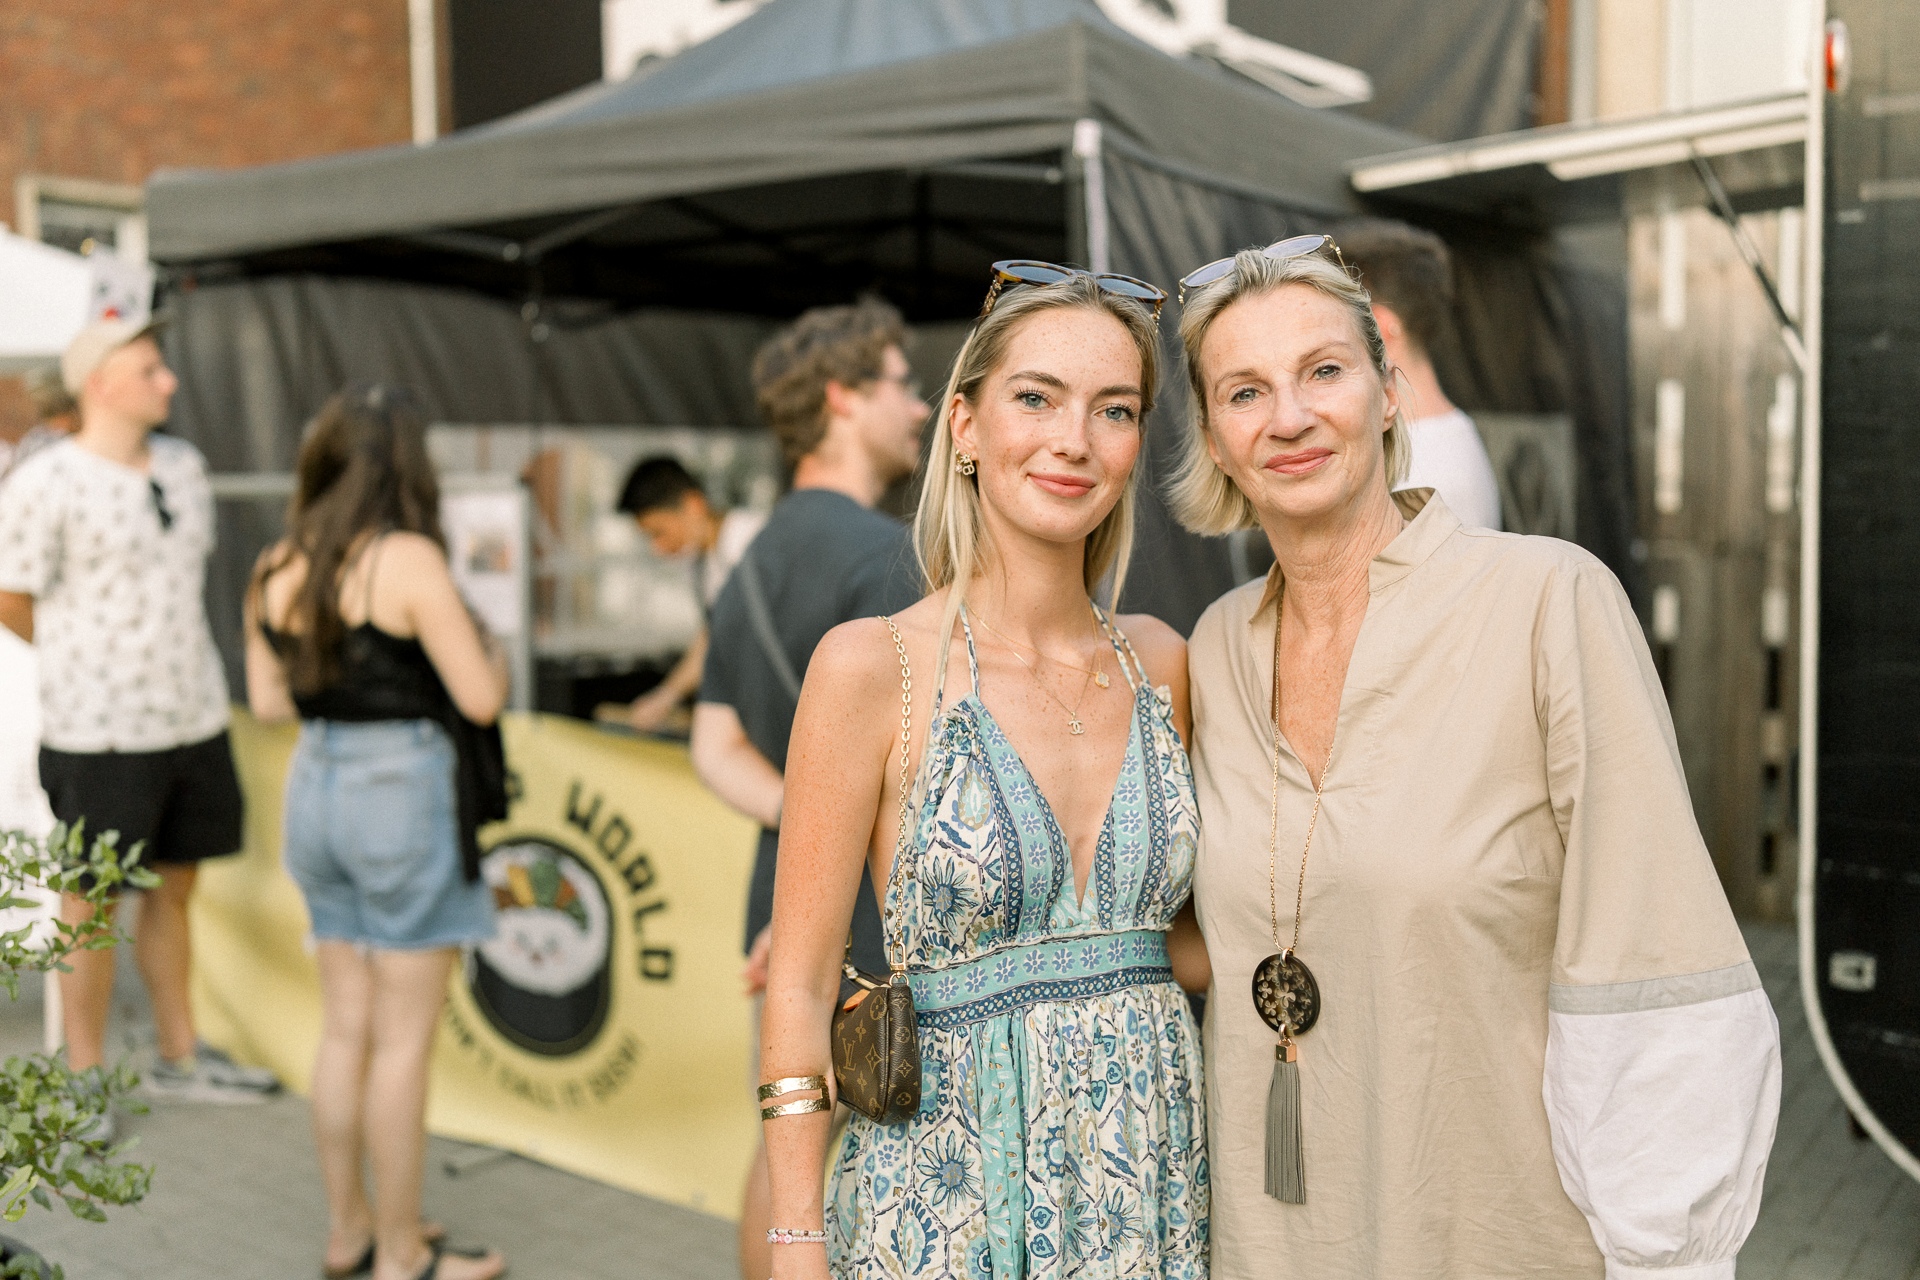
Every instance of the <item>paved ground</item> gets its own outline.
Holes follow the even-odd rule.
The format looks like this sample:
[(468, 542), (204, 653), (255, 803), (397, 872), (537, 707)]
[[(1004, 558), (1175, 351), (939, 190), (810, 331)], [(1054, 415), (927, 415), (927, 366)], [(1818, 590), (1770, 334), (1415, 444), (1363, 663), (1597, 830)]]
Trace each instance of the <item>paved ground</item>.
[[(324, 1222), (303, 1101), (290, 1097), (252, 1108), (165, 1107), (127, 1121), (142, 1143), (137, 1155), (159, 1165), (150, 1199), (98, 1226), (36, 1211), (10, 1230), (64, 1263), (71, 1280), (308, 1280), (315, 1275)], [(1901, 1174), (1875, 1146), (1850, 1137), (1843, 1108), (1817, 1061), (1795, 991), (1794, 942), (1791, 930), (1756, 926), (1747, 932), (1782, 1023), (1786, 1099), (1759, 1223), (1740, 1261), (1740, 1280), (1920, 1280), (1920, 1186)], [(512, 1156), (437, 1140), (432, 1145), (426, 1197), (428, 1213), (448, 1224), (457, 1242), (493, 1244), (510, 1254), (514, 1276), (542, 1280), (731, 1280), (735, 1273), (731, 1224), (616, 1190)], [(0, 1006), (0, 1055), (37, 1045), (41, 1012), (37, 984), (12, 1008)], [(124, 972), (114, 1036), (138, 1055), (149, 1049), (137, 979)]]

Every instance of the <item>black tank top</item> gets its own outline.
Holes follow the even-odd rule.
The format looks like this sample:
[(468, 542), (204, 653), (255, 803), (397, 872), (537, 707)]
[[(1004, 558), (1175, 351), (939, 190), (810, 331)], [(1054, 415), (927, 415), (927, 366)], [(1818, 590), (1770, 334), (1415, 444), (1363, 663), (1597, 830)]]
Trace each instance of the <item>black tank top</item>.
[[(508, 810), (508, 776), (498, 724), (478, 726), (461, 715), (418, 639), (397, 637), (378, 628), (370, 620), (371, 593), (379, 539), (370, 545), (366, 592), (369, 620), (347, 630), (341, 643), (339, 678), (322, 690), (293, 698), (301, 719), (353, 722), (425, 719), (441, 724), (456, 750), (455, 788), (463, 872), (469, 882), (480, 879), (479, 826), (506, 818)], [(276, 653), (286, 655), (293, 638), (270, 628), (262, 615), (260, 630)]]
[[(375, 626), (371, 620), (371, 597), (380, 539), (376, 538), (366, 551), (368, 561), (364, 608), (369, 620), (345, 630), (339, 655), (339, 672), (335, 681), (319, 691), (292, 696), (301, 718), (353, 722), (416, 719), (444, 720), (454, 704), (418, 639), (398, 637)], [(269, 627), (262, 616), (261, 628), (271, 647), (284, 657), (291, 651), (294, 637)]]

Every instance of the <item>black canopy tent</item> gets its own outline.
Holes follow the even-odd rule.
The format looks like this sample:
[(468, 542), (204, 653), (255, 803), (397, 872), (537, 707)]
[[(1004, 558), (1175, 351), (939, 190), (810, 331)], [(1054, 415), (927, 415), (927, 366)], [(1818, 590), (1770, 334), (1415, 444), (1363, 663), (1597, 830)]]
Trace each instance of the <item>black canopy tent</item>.
[[(1168, 282), (1195, 263), (1356, 213), (1347, 165), (1418, 140), (1348, 116), (1303, 108), (1210, 62), (1169, 57), (1117, 29), (1090, 0), (776, 0), (716, 38), (632, 75), (435, 142), (226, 173), (160, 173), (149, 186), (150, 245), (173, 285), (169, 354), (184, 376), (174, 427), (203, 446), (216, 470), (286, 470), (304, 417), (349, 378), (399, 378), (421, 388), (435, 417), (445, 421), (737, 425), (754, 420), (745, 370), (754, 344), (775, 323), (809, 306), (879, 291), (917, 322), (964, 321), (978, 307), (992, 259), (1015, 255), (1070, 260)], [(1557, 374), (1568, 333), (1539, 246), (1516, 244), (1495, 277), (1507, 314), (1466, 337), (1479, 364), (1497, 366), (1508, 348), (1543, 366), (1515, 374), (1521, 402), (1483, 408), (1561, 408), (1578, 390)], [(1235, 576), (1226, 546), (1177, 531), (1157, 500), (1146, 503), (1129, 602), (1186, 629)], [(1164, 477), (1178, 439), (1179, 379), (1172, 364), (1152, 432), (1149, 476)], [(252, 548), (229, 538), (228, 586), (213, 588), (219, 613)]]

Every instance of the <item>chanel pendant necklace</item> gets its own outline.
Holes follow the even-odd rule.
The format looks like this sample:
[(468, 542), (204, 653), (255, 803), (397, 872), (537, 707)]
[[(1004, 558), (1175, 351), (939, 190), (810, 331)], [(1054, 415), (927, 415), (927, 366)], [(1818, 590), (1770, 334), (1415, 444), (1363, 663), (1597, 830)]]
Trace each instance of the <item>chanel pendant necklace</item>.
[[(1085, 673), (1087, 678), (1074, 705), (1070, 706), (1057, 696), (1041, 677), (1038, 670), (1019, 652), (1019, 648), (1029, 648), (1010, 638), (980, 615), (981, 623), (1008, 644), (1009, 650), (1027, 671), (1042, 692), (1068, 714), (1068, 733), (1073, 736), (1084, 736), (1085, 729), (1079, 713), (1091, 686), (1096, 685), (1103, 690), (1109, 686), (1108, 678), (1098, 666), (1099, 656), (1097, 646), (1095, 652), (1096, 668), (1090, 669), (1052, 659), (1059, 665)], [(1038, 650), (1031, 650), (1038, 656), (1045, 658), (1045, 654)]]
[(1276, 604), (1271, 706), (1273, 766), (1270, 801), (1269, 898), (1271, 934), (1276, 951), (1255, 967), (1251, 997), (1262, 1020), (1276, 1032), (1275, 1066), (1268, 1099), (1265, 1191), (1283, 1203), (1305, 1204), (1304, 1161), (1297, 1037), (1305, 1034), (1316, 1024), (1321, 1007), (1320, 992), (1311, 970), (1298, 958), (1307, 863), (1332, 757), (1332, 743), (1315, 786), (1314, 802), (1302, 850), (1291, 943), (1281, 945), (1277, 913), (1277, 846), (1281, 748), (1279, 663), (1281, 614), (1284, 606), (1284, 590)]

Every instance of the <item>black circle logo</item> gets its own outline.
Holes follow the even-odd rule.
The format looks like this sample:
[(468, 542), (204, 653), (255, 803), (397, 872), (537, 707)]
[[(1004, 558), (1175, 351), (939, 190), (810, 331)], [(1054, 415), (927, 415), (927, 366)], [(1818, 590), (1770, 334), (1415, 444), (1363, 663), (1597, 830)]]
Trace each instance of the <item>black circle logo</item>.
[(499, 908), (495, 937), (469, 951), (465, 973), (474, 1002), (497, 1032), (519, 1047), (547, 1056), (567, 1056), (587, 1048), (605, 1027), (611, 1001), (612, 916), (607, 895), (594, 869), (566, 849), (542, 838), (519, 837), (497, 844), (483, 857), (481, 870)]

